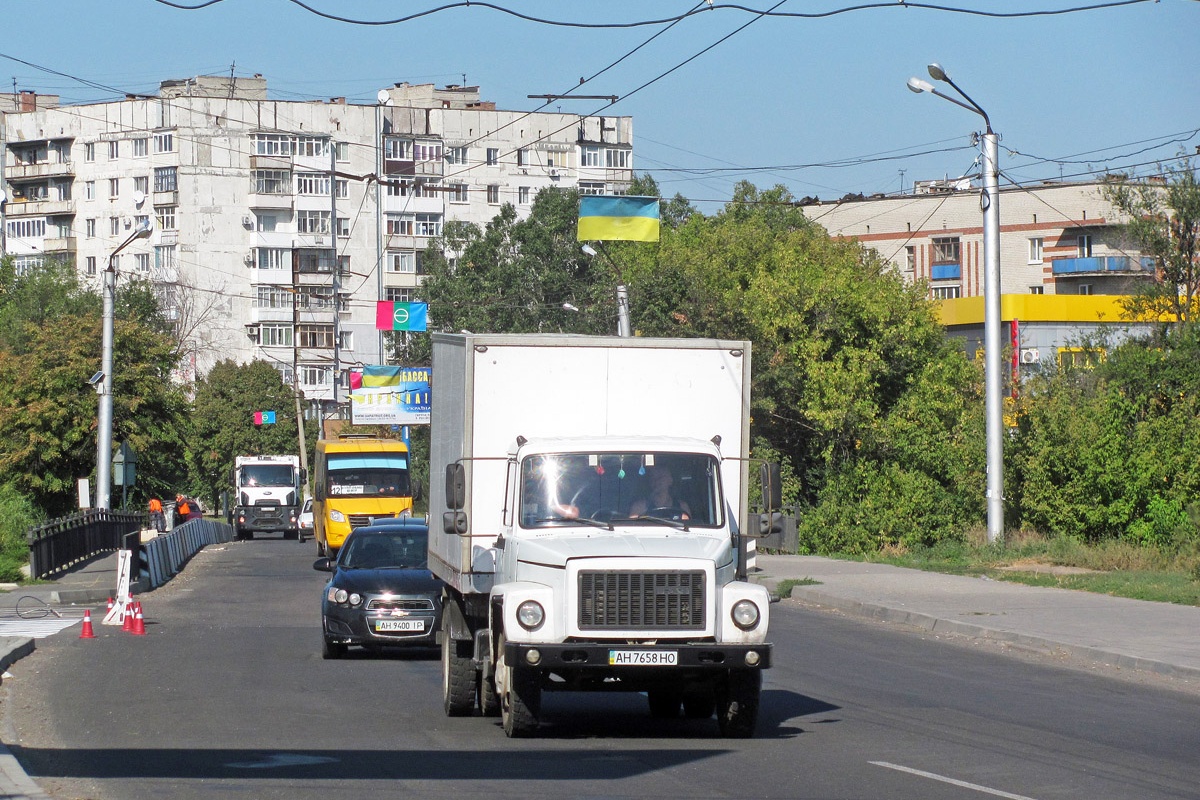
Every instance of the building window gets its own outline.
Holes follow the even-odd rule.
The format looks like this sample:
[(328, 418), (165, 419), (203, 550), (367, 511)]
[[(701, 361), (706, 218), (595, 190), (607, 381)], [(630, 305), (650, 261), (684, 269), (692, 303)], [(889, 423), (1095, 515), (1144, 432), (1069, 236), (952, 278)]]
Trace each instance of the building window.
[(1040, 285), (1037, 285), (1029, 287), (1029, 293), (1039, 295), (1044, 294), (1044, 286)]
[(301, 324), (298, 328), (296, 333), (298, 345), (305, 348), (333, 348), (333, 325)]
[(296, 270), (303, 273), (330, 273), (332, 269), (333, 259), (329, 248), (302, 248), (295, 250)]
[(96, 227), (97, 220), (94, 218), (89, 218), (85, 220), (85, 237), (88, 239), (92, 239), (96, 237)]
[(150, 219), (148, 215), (136, 215), (134, 218), (134, 224), (135, 228), (146, 227), (150, 227)]
[(335, 181), (336, 197), (344, 199), (349, 197), (349, 188), (348, 190), (349, 182), (345, 179), (339, 179)]
[(150, 254), (146, 253), (138, 253), (134, 255), (135, 269), (143, 275), (148, 274), (150, 270)]
[(291, 269), (291, 250), (286, 248), (278, 248), (258, 247), (256, 253), (255, 266), (259, 269), (271, 270), (276, 269)]
[(177, 265), (176, 258), (176, 245), (154, 246), (155, 262), (155, 267), (159, 274), (169, 280), (174, 280), (174, 271)]
[(442, 147), (440, 143), (436, 142), (415, 142), (413, 145), (413, 155), (415, 161), (440, 161), (442, 158)]
[(148, 176), (136, 176), (134, 179), (134, 191), (142, 193), (143, 196), (149, 192), (149, 180)]
[(410, 288), (389, 287), (385, 289), (385, 300), (395, 302), (411, 302), (413, 297), (413, 290)]
[(386, 259), (386, 263), (387, 271), (392, 273), (409, 274), (416, 274), (416, 253), (412, 251), (388, 251)]
[(278, 217), (272, 214), (255, 214), (255, 230), (258, 232), (273, 232), (277, 229)]
[(518, 148), (516, 152), (517, 166), (528, 166), (530, 163), (528, 159), (528, 150), (525, 148)]
[(1088, 234), (1084, 234), (1077, 237), (1077, 257), (1082, 258), (1088, 258), (1092, 257), (1092, 237)]
[(351, 351), (354, 349), (353, 338), (353, 331), (345, 330), (340, 330), (338, 334), (338, 346), (341, 351)]
[(132, 139), (132, 146), (133, 156), (138, 157), (144, 157), (148, 155), (148, 139), (144, 137), (141, 137)]
[(339, 142), (335, 144), (335, 159), (339, 162), (349, 162), (349, 143), (345, 142)]
[(602, 166), (602, 159), (601, 148), (598, 146), (583, 146), (581, 149), (581, 167), (598, 167)]
[(8, 221), (6, 228), (8, 236), (12, 238), (44, 238), (45, 234), (45, 219), (39, 219), (21, 220)]
[(933, 264), (960, 264), (960, 241), (959, 237), (940, 237), (932, 239), (933, 249)]
[(158, 228), (165, 231), (176, 229), (176, 206), (155, 206), (155, 212)]
[(332, 368), (324, 366), (312, 366), (306, 365), (300, 367), (301, 381), (303, 385), (312, 386), (329, 386), (332, 382)]
[(260, 344), (264, 346), (283, 346), (288, 347), (292, 346), (293, 340), (293, 328), (289, 325), (280, 325), (264, 324), (260, 326)]
[(85, 151), (85, 162), (95, 162), (95, 143), (86, 143), (84, 147)]
[(410, 195), (412, 191), (412, 181), (394, 180), (390, 180), (385, 183), (387, 197), (405, 197)]
[(522, 186), (518, 188), (518, 200), (519, 204), (526, 205), (530, 204), (530, 187), (526, 186)]
[(85, 181), (85, 199), (90, 200), (95, 200), (95, 181)]
[(174, 144), (173, 133), (168, 132), (160, 133), (154, 135), (154, 153), (161, 153), (174, 152)]
[(1078, 295), (1093, 295), (1093, 285), (1089, 283), (1082, 283), (1078, 285)]
[(258, 286), (254, 306), (258, 308), (279, 309), (291, 309), (293, 293), (277, 286)]
[(326, 287), (316, 286), (302, 286), (298, 288), (296, 296), (298, 305), (302, 308), (315, 309), (327, 309), (333, 307), (331, 295)]
[(295, 177), (296, 185), (296, 193), (300, 195), (325, 196), (329, 195), (330, 180), (328, 174), (304, 172), (298, 172)]
[(109, 199), (116, 199), (119, 195), (120, 178), (109, 178)]
[(177, 191), (177, 167), (161, 167), (154, 170), (154, 188), (155, 192)]
[(388, 215), (386, 222), (386, 231), (389, 236), (410, 236), (414, 235), (414, 217), (411, 215)]
[(905, 270), (910, 273), (915, 273), (916, 255), (916, 246), (910, 245), (905, 247)]
[(1043, 237), (1032, 237), (1028, 239), (1029, 247), (1028, 263), (1033, 264), (1039, 264), (1043, 263), (1043, 253), (1044, 241)]
[(931, 289), (931, 295), (933, 299), (942, 300), (960, 298), (960, 286), (944, 286), (942, 287), (935, 287)]
[(627, 149), (608, 149), (606, 152), (606, 165), (609, 168), (622, 169), (628, 169), (631, 164), (631, 150)]
[(108, 160), (117, 160), (119, 157), (119, 141), (108, 141)]
[(499, 161), (499, 148), (487, 148), (486, 153), (486, 164), (490, 166), (498, 165)]
[(440, 214), (415, 214), (415, 235), (419, 236), (430, 237), (440, 236), (442, 227), (442, 218)]
[(252, 175), (253, 187), (253, 192), (257, 194), (285, 195), (290, 194), (291, 182), (291, 174), (285, 170), (254, 170)]
[(299, 156), (316, 157), (321, 157), (328, 158), (331, 140), (326, 138), (307, 136), (298, 136), (295, 141), (295, 154)]
[(448, 202), (458, 204), (464, 204), (468, 202), (468, 186), (465, 184), (450, 184), (447, 188), (447, 193)]
[(500, 200), (500, 185), (492, 184), (486, 187), (486, 196), (488, 204), (499, 204)]
[(412, 160), (412, 141), (404, 139), (390, 138), (385, 140), (384, 151), (385, 149), (385, 158), (391, 160)]
[(297, 232), (302, 234), (325, 235), (330, 234), (330, 211), (323, 211), (301, 210), (296, 213)]
[(109, 217), (110, 221), (110, 235), (115, 236), (120, 235), (120, 217)]
[(295, 153), (295, 143), (292, 136), (277, 134), (254, 134), (251, 138), (251, 144), (252, 154), (262, 156), (289, 156)]
[(594, 182), (580, 181), (577, 188), (580, 195), (603, 195), (605, 192), (605, 184), (601, 182)]
[(453, 165), (466, 165), (468, 162), (468, 147), (455, 147), (445, 149), (446, 163)]
[(348, 218), (339, 217), (337, 220), (337, 236), (343, 238), (349, 238), (351, 231), (350, 219)]
[(97, 261), (95, 256), (88, 256), (86, 259), (86, 274), (90, 276), (95, 276), (97, 273)]

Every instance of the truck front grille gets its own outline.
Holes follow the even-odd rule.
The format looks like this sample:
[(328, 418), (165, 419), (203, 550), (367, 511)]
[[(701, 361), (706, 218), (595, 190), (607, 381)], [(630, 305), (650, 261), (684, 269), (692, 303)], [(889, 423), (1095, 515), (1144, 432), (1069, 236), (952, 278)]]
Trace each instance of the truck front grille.
[(578, 626), (580, 630), (614, 630), (618, 629), (702, 631), (706, 617), (706, 584), (704, 571), (582, 571), (579, 575), (579, 613)]

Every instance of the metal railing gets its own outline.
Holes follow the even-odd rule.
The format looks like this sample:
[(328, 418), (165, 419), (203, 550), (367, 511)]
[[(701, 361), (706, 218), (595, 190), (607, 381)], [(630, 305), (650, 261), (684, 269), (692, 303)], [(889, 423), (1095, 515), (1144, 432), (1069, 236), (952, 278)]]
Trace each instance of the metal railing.
[[(144, 514), (91, 509), (47, 522), (30, 530), (27, 535), (30, 552), (30, 576), (36, 579), (50, 578), (98, 554), (138, 546), (141, 528), (147, 523)], [(130, 535), (134, 536), (131, 544), (125, 540)]]

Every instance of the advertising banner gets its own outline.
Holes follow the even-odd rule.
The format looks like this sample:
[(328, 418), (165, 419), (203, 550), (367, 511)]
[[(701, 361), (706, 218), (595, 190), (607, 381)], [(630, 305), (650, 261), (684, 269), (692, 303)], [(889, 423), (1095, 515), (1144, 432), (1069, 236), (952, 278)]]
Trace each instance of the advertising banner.
[(431, 407), (431, 369), (427, 367), (409, 367), (365, 366), (359, 375), (352, 374), (350, 398), (351, 422), (356, 425), (400, 425), (429, 424)]

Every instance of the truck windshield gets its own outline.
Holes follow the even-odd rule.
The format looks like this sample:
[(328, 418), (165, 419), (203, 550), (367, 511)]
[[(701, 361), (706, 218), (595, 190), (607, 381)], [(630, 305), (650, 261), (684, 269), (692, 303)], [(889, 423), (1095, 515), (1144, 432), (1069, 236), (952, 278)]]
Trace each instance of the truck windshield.
[(295, 478), (293, 469), (290, 465), (282, 464), (245, 465), (241, 471), (241, 486), (286, 487), (293, 486)]
[(410, 495), (409, 475), (406, 456), (385, 454), (371, 455), (348, 454), (344, 455), (330, 454), (328, 461), (328, 492), (329, 496), (406, 497)]
[(678, 527), (720, 527), (723, 523), (723, 508), (718, 463), (714, 457), (702, 454), (654, 452), (620, 452), (616, 453), (570, 453), (537, 455), (526, 458), (521, 465), (521, 525), (526, 528), (586, 524), (590, 521), (625, 524), (661, 524), (665, 521)]

